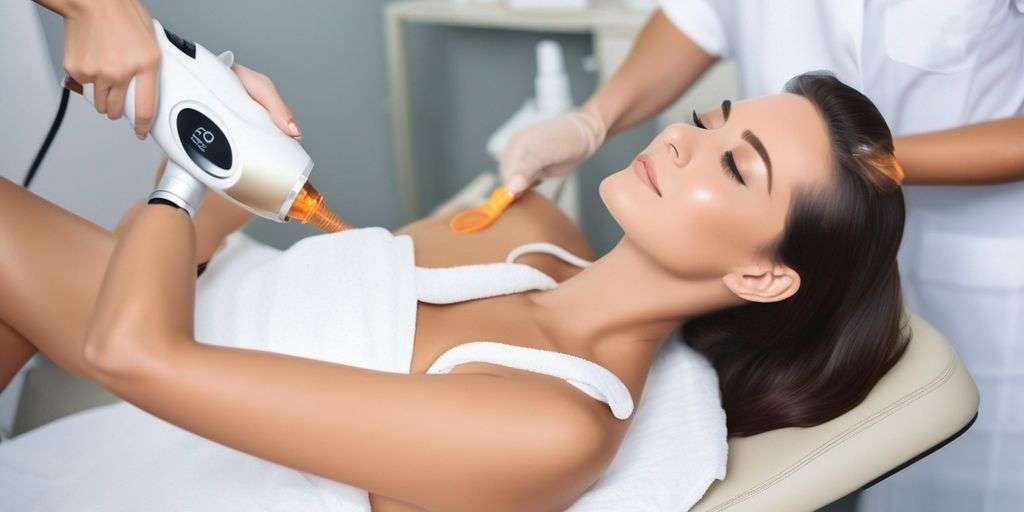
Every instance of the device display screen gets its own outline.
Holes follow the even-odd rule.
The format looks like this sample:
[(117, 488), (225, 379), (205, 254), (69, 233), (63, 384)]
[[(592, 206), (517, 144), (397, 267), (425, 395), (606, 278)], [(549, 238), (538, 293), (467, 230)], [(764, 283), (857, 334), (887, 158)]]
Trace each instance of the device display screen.
[(232, 151), (229, 142), (221, 129), (209, 118), (195, 109), (185, 108), (178, 113), (176, 121), (178, 135), (183, 147), (190, 158), (201, 168), (208, 173), (219, 178), (229, 177), (232, 165)]

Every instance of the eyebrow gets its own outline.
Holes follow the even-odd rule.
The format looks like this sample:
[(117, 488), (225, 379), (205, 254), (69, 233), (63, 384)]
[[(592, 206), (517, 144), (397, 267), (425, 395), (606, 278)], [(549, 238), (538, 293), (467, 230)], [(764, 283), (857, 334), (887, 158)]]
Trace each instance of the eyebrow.
[(742, 138), (752, 146), (759, 155), (765, 164), (767, 169), (767, 175), (768, 193), (771, 194), (772, 182), (772, 164), (768, 153), (760, 139), (749, 130), (745, 130), (742, 134)]
[(731, 101), (727, 99), (721, 103), (721, 108), (723, 115), (724, 121), (728, 121), (731, 111)]

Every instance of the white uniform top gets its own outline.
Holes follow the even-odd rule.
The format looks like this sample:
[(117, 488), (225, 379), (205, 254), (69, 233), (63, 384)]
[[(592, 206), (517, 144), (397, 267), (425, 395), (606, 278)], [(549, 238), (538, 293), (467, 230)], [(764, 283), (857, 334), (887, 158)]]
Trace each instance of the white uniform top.
[[(779, 92), (790, 77), (810, 70), (827, 69), (874, 100), (895, 135), (920, 133), (1024, 114), (1024, 0), (742, 0), (661, 0), (666, 16), (708, 52), (735, 60), (739, 70), (741, 93), (745, 98)], [(1019, 507), (1024, 495), (1024, 407), (1024, 257), (1024, 182), (985, 186), (906, 186), (908, 219), (900, 256), (905, 296), (910, 307), (936, 325), (955, 344), (979, 386), (982, 395), (981, 414), (973, 429), (941, 452), (878, 485), (862, 502), (867, 510), (1001, 510)]]

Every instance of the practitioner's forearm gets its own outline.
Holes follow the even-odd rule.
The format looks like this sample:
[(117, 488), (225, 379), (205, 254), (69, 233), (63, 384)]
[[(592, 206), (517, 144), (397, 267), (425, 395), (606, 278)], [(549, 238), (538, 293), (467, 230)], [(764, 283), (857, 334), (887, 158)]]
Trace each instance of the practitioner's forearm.
[(667, 107), (686, 91), (718, 58), (705, 51), (671, 22), (659, 9), (651, 17), (642, 30), (625, 61), (610, 79), (603, 85), (588, 102), (596, 102), (598, 110), (609, 129), (609, 136), (627, 129), (649, 119)]
[(1024, 117), (1015, 117), (963, 126), (947, 130), (899, 137), (894, 139), (896, 156), (905, 170), (907, 182), (919, 184), (986, 184), (1001, 183), (1024, 179)]

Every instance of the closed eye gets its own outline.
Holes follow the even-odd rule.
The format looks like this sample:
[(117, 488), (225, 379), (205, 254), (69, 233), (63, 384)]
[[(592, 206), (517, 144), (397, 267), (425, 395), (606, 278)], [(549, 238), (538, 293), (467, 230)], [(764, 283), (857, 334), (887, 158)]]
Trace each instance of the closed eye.
[(734, 179), (746, 187), (745, 181), (740, 173), (734, 158), (732, 151), (726, 151), (721, 158), (721, 162), (723, 170)]
[(693, 124), (697, 127), (706, 130), (707, 128), (702, 122), (697, 114), (695, 110), (693, 110), (692, 116), (693, 120)]

